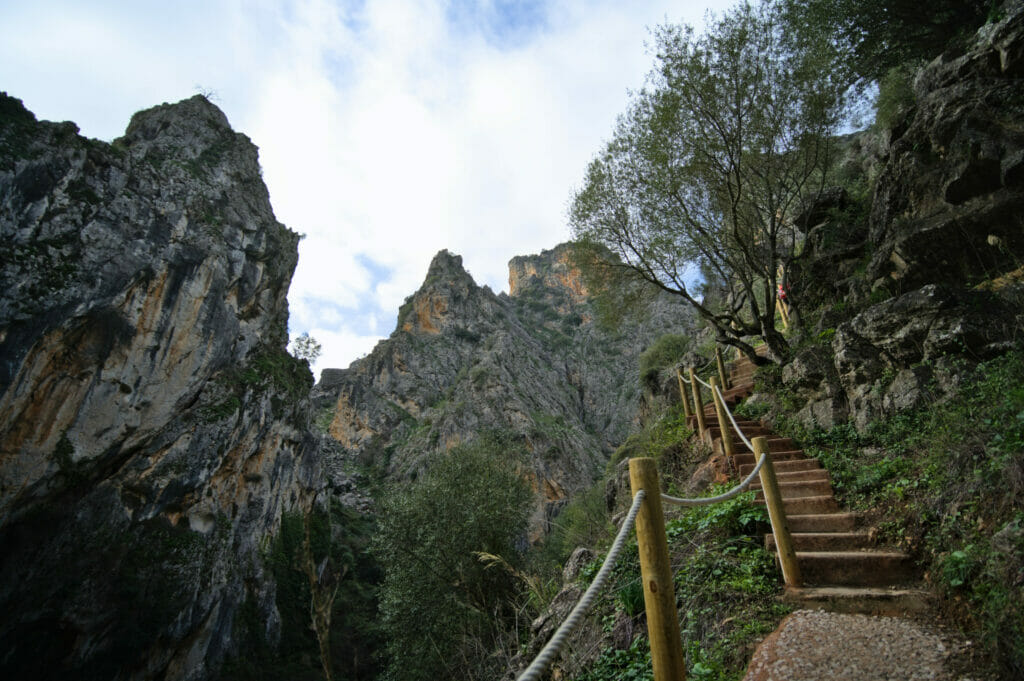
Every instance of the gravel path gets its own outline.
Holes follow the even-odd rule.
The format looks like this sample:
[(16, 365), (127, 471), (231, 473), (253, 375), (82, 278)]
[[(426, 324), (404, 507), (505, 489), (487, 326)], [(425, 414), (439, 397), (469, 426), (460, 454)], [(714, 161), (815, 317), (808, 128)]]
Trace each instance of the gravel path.
[(970, 656), (971, 643), (950, 633), (939, 633), (916, 621), (898, 618), (832, 613), (823, 611), (801, 610), (788, 616), (774, 633), (762, 642), (754, 654), (744, 681), (905, 681), (968, 681), (974, 678), (955, 671), (964, 669)]

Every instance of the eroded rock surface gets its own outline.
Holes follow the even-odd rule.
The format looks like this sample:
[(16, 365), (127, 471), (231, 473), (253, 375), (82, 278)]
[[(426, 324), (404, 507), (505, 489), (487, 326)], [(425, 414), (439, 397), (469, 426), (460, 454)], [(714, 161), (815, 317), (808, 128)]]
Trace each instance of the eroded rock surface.
[(82, 138), (73, 124), (39, 122), (14, 99), (0, 94), (0, 385), (0, 609), (0, 675), (9, 678), (207, 678), (232, 646), (232, 622), (242, 602), (254, 602), (272, 640), (279, 622), (261, 555), (285, 508), (308, 509), (324, 484), (302, 401), (312, 382), (306, 367), (286, 355), (287, 290), (297, 259), (297, 236), (274, 219), (252, 142), (231, 130), (223, 113), (201, 96), (135, 114), (124, 136), (110, 144)]
[(665, 298), (654, 304), (646, 320), (621, 332), (606, 331), (595, 322), (593, 305), (565, 245), (539, 255), (514, 258), (510, 264), (510, 297), (476, 285), (457, 256), (443, 250), (433, 259), (422, 287), (401, 306), (396, 332), (346, 370), (326, 370), (313, 394), (318, 408), (331, 415), (330, 432), (348, 451), (349, 455), (396, 478), (415, 476), (427, 466), (431, 455), (490, 432), (500, 432), (531, 452), (528, 473), (540, 499), (533, 526), (538, 530), (571, 494), (588, 486), (602, 469), (609, 453), (625, 439), (636, 418), (641, 394), (636, 371), (638, 354), (665, 332), (685, 333), (692, 329), (692, 315), (681, 303)]

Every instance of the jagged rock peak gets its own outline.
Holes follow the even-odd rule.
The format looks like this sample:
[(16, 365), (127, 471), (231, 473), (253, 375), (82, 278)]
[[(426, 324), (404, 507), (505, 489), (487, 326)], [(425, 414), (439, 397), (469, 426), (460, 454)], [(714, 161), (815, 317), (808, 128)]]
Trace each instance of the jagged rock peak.
[(436, 283), (445, 282), (476, 285), (471, 276), (465, 269), (461, 256), (450, 252), (446, 249), (442, 249), (433, 258), (428, 268), (423, 287)]
[(423, 284), (417, 292), (406, 299), (399, 311), (397, 331), (417, 333), (437, 334), (450, 327), (453, 319), (468, 319), (477, 316), (472, 310), (477, 293), (484, 291), (474, 281), (469, 273), (464, 269), (461, 256), (442, 250), (432, 260)]
[(142, 142), (148, 142), (169, 148), (182, 150), (186, 152), (195, 152), (196, 142), (209, 142), (219, 137), (225, 133), (234, 134), (226, 116), (219, 108), (202, 95), (198, 95), (172, 104), (165, 103), (139, 112), (133, 115), (124, 135), (120, 140), (127, 146)]
[(538, 285), (547, 288), (564, 290), (574, 302), (580, 302), (589, 296), (580, 271), (573, 258), (574, 245), (570, 243), (564, 243), (535, 255), (516, 256), (509, 261), (509, 279), (510, 295), (514, 297), (522, 294), (525, 288)]

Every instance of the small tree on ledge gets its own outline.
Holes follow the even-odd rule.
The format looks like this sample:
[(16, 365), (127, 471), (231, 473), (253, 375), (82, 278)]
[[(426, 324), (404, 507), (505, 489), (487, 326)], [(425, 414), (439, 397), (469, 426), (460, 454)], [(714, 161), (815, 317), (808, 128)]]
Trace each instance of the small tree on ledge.
[(306, 332), (304, 332), (292, 341), (291, 346), (291, 354), (298, 359), (302, 360), (306, 360), (312, 365), (321, 354), (322, 350), (321, 344)]

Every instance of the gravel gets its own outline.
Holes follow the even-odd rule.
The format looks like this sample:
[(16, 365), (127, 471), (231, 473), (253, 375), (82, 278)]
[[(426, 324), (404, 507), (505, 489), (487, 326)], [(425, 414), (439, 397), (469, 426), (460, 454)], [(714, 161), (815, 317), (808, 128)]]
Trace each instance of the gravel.
[(949, 632), (942, 632), (916, 621), (900, 618), (832, 613), (823, 611), (801, 610), (788, 616), (774, 633), (762, 642), (754, 654), (744, 681), (820, 681), (824, 680), (891, 681), (972, 681), (973, 677), (959, 673), (970, 654), (971, 643)]

